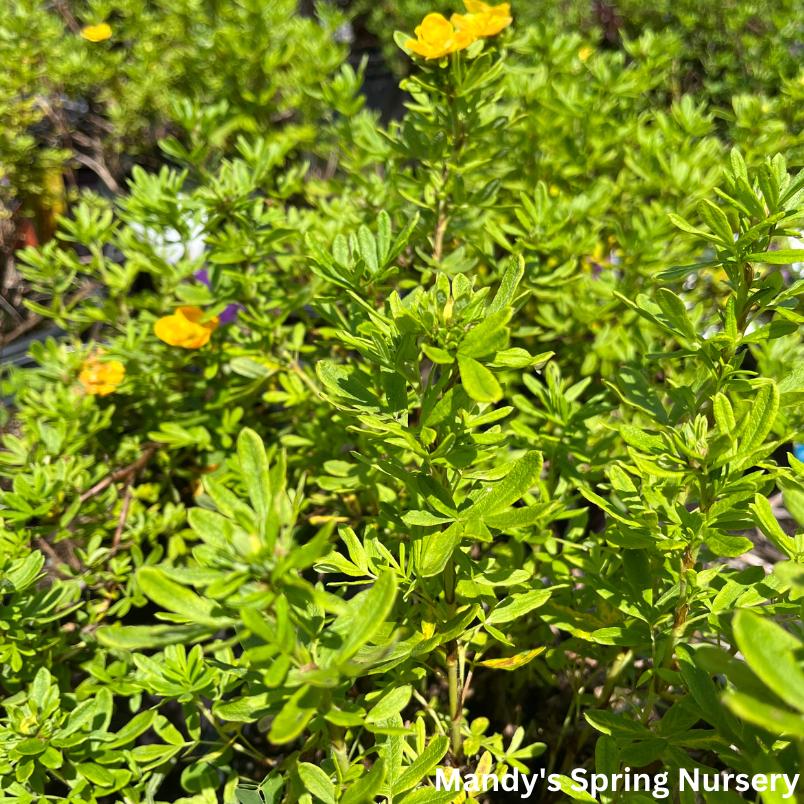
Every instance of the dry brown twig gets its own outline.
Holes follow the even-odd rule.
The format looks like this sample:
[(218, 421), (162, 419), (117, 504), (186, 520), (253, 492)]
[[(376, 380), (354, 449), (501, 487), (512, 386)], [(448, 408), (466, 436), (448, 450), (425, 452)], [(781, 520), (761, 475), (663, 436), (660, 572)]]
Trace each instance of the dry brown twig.
[(106, 477), (86, 492), (81, 495), (81, 503), (102, 491), (112, 483), (128, 478), (128, 484), (132, 482), (139, 470), (145, 466), (159, 446), (156, 442), (146, 444), (140, 457), (133, 463)]

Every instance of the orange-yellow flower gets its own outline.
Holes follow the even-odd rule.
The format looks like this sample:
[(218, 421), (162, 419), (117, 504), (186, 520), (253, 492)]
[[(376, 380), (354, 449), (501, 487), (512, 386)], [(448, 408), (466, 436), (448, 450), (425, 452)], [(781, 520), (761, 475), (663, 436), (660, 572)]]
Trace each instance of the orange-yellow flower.
[(583, 63), (588, 60), (588, 59), (594, 52), (591, 47), (586, 46), (579, 49), (578, 54), (579, 60)]
[(408, 49), (427, 59), (437, 59), (454, 52), (462, 50), (472, 43), (476, 37), (467, 32), (456, 30), (450, 22), (440, 14), (432, 13), (427, 15), (415, 30), (417, 39), (408, 39), (405, 44)]
[(513, 21), (510, 15), (510, 6), (507, 2), (497, 6), (491, 6), (481, 0), (463, 0), (468, 14), (464, 15), (453, 14), (451, 20), (454, 26), (463, 33), (467, 33), (474, 39), (493, 36), (499, 33)]
[(96, 354), (91, 355), (83, 362), (81, 371), (78, 379), (87, 394), (104, 396), (113, 393), (123, 381), (125, 376), (125, 368), (119, 361), (113, 360), (101, 362)]
[(100, 42), (108, 39), (111, 37), (112, 33), (111, 27), (106, 23), (93, 26), (88, 26), (82, 29), (81, 36), (85, 39), (91, 42)]
[(205, 311), (194, 307), (180, 307), (174, 314), (160, 318), (154, 325), (154, 332), (158, 338), (172, 346), (178, 346), (188, 349), (199, 348), (207, 344), (212, 333), (218, 326), (218, 318), (214, 317), (201, 323)]

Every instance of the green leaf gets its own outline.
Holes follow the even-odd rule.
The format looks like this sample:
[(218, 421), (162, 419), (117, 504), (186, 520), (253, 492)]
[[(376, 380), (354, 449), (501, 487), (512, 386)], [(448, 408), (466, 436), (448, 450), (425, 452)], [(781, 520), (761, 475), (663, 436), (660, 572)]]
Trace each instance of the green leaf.
[(754, 548), (753, 542), (745, 537), (721, 532), (711, 529), (707, 529), (704, 534), (704, 540), (707, 546), (715, 555), (727, 557), (738, 557)]
[(531, 527), (556, 512), (559, 506), (558, 502), (549, 504), (541, 504), (531, 505), (510, 509), (500, 513), (483, 516), (483, 521), (488, 527), (502, 530)]
[(727, 397), (721, 393), (717, 393), (713, 400), (713, 409), (715, 420), (720, 431), (729, 434), (736, 428), (736, 422), (732, 407)]
[(768, 499), (763, 494), (755, 494), (754, 503), (748, 506), (756, 525), (769, 540), (783, 553), (789, 558), (794, 558), (796, 554), (794, 542), (782, 529), (773, 513)]
[(499, 401), (502, 397), (502, 389), (499, 383), (490, 370), (473, 358), (459, 354), (458, 361), (462, 383), (470, 398), (477, 402), (484, 403)]
[(238, 455), (242, 474), (254, 509), (262, 521), (266, 521), (273, 508), (273, 503), (268, 462), (263, 442), (256, 432), (248, 428), (244, 428), (239, 435), (237, 442)]
[(364, 384), (362, 380), (342, 367), (326, 361), (321, 361), (315, 366), (318, 377), (329, 393), (355, 407), (379, 411), (380, 407), (379, 400), (375, 394)]
[(358, 241), (361, 255), (371, 275), (377, 274), (379, 266), (376, 241), (371, 232), (365, 225), (360, 225), (358, 232)]
[(489, 356), (506, 347), (509, 339), (509, 333), (507, 325), (513, 312), (510, 308), (505, 308), (487, 316), (482, 322), (465, 334), (458, 346), (458, 356), (481, 359)]
[(305, 729), (317, 710), (320, 696), (320, 691), (306, 685), (299, 688), (286, 703), (274, 719), (268, 738), (273, 744), (284, 744), (297, 738)]
[(715, 530), (709, 529), (704, 532), (704, 540), (708, 548), (717, 556), (725, 556), (729, 558), (736, 558), (746, 553), (754, 548), (754, 544), (750, 539), (746, 539), (745, 536), (737, 536), (730, 533), (725, 533)]
[(191, 508), (187, 513), (188, 522), (195, 533), (207, 544), (219, 550), (224, 550), (231, 545), (234, 532), (234, 527), (231, 521), (218, 513), (201, 508)]
[(472, 404), (463, 386), (457, 385), (447, 391), (440, 400), (435, 403), (429, 413), (423, 411), (422, 424), (432, 428), (446, 421), (453, 420), (458, 415), (460, 411), (469, 408)]
[(652, 584), (653, 584), (650, 559), (647, 550), (625, 549), (622, 555), (626, 580), (638, 598), (649, 604), (652, 603)]
[(346, 632), (341, 632), (344, 640), (334, 659), (335, 664), (342, 663), (353, 657), (362, 646), (366, 644), (377, 631), (382, 628), (393, 607), (396, 598), (397, 586), (396, 575), (389, 571), (382, 571), (370, 589), (356, 595), (348, 604), (348, 611), (338, 617), (337, 621)]
[(620, 753), (615, 740), (608, 735), (603, 735), (597, 739), (595, 746), (595, 772), (603, 774), (607, 776), (620, 771)]
[(235, 795), (239, 804), (264, 804), (263, 798), (260, 794), (258, 789), (253, 789), (238, 785), (235, 790)]
[(512, 255), (507, 268), (501, 280), (499, 288), (488, 310), (489, 315), (495, 313), (510, 305), (513, 300), (517, 288), (524, 274), (525, 266), (525, 261), (523, 255)]
[(734, 239), (732, 229), (725, 214), (720, 207), (705, 199), (698, 204), (697, 211), (701, 217), (721, 242), (730, 250), (734, 250)]
[(650, 730), (641, 724), (624, 716), (605, 711), (587, 711), (585, 715), (586, 720), (599, 731), (616, 739), (646, 739), (654, 736)]
[(390, 263), (398, 257), (407, 246), (412, 233), (419, 221), (419, 213), (415, 213), (408, 221), (404, 229), (402, 230), (391, 248), (385, 263)]
[(114, 785), (115, 779), (114, 775), (107, 769), (95, 763), (84, 762), (76, 764), (76, 770), (90, 782), (101, 787), (110, 787)]
[(487, 624), (498, 624), (512, 621), (522, 617), (531, 611), (543, 605), (551, 597), (551, 589), (537, 590), (525, 593), (510, 595), (493, 609), (486, 619)]
[(381, 382), (386, 398), (386, 404), (391, 412), (405, 411), (408, 407), (407, 392), (407, 386), (404, 378), (396, 372), (383, 369), (381, 372)]
[(105, 749), (111, 749), (120, 748), (127, 745), (150, 728), (157, 714), (156, 710), (146, 710), (148, 711), (137, 713), (121, 730), (117, 732), (112, 741), (104, 744)]
[(724, 698), (724, 704), (739, 718), (767, 730), (772, 734), (779, 735), (787, 735), (799, 739), (804, 739), (804, 719), (799, 715), (769, 704), (747, 694), (735, 691), (729, 691)]
[(648, 414), (656, 421), (662, 424), (667, 423), (667, 415), (656, 391), (650, 384), (644, 374), (629, 366), (623, 366), (617, 374), (617, 382), (624, 401), (642, 410)]
[(340, 804), (370, 804), (379, 793), (385, 781), (387, 773), (385, 761), (381, 758), (375, 761), (369, 773), (365, 775), (349, 786), (340, 800)]
[(381, 210), (377, 217), (377, 236), (378, 256), (382, 265), (386, 264), (390, 248), (391, 236), (392, 231), (390, 215), (385, 210)]
[(396, 796), (403, 792), (412, 788), (433, 771), (441, 760), (445, 756), (449, 746), (449, 739), (445, 736), (438, 736), (433, 738), (425, 749), (405, 770), (399, 777), (393, 789), (393, 795)]
[(422, 344), (422, 350), (427, 357), (433, 362), (437, 364), (446, 365), (451, 364), (455, 362), (455, 356), (442, 348), (426, 344)]
[(156, 649), (176, 644), (191, 644), (210, 636), (218, 627), (209, 627), (197, 625), (163, 625), (141, 626), (101, 626), (95, 634), (99, 642), (106, 647), (127, 650), (136, 650), (148, 648)]
[(513, 466), (503, 479), (497, 483), (484, 486), (468, 512), (469, 518), (476, 519), (495, 514), (519, 501), (536, 483), (540, 477), (543, 465), (542, 453), (531, 451), (516, 461)]
[(676, 227), (686, 232), (697, 236), (706, 240), (710, 240), (710, 234), (694, 227), (682, 218), (674, 213), (668, 213), (667, 216)]
[(678, 645), (675, 650), (683, 680), (707, 720), (720, 730), (722, 736), (728, 737), (732, 733), (725, 717), (725, 711), (721, 706), (717, 689), (708, 672), (698, 667), (694, 661), (692, 652), (685, 645)]
[(627, 766), (636, 767), (643, 767), (661, 758), (668, 744), (666, 740), (661, 738), (655, 738), (642, 742), (638, 742), (626, 747), (621, 750), (621, 762)]
[(772, 428), (779, 408), (780, 398), (779, 387), (771, 380), (767, 380), (756, 396), (752, 406), (748, 423), (741, 442), (739, 455), (749, 455), (761, 447)]
[(693, 342), (697, 341), (697, 336), (688, 316), (686, 307), (680, 298), (667, 288), (661, 288), (656, 294), (656, 300), (668, 321), (671, 323), (675, 330), (688, 340)]
[(739, 648), (748, 664), (765, 684), (781, 699), (800, 712), (804, 713), (804, 674), (794, 653), (804, 650), (804, 644), (789, 634), (778, 624), (749, 610), (741, 610), (736, 613), (734, 620), (734, 634)]
[(436, 790), (436, 788), (431, 786), (425, 786), (407, 794), (401, 802), (401, 804), (450, 804), (456, 797), (454, 790)]
[(545, 651), (544, 646), (528, 651), (521, 652), (513, 656), (486, 660), (476, 663), (482, 666), (510, 671), (514, 671), (527, 664), (539, 655)]
[(142, 567), (137, 574), (137, 581), (144, 594), (168, 611), (178, 614), (193, 623), (217, 630), (234, 624), (235, 620), (219, 615), (220, 609), (213, 601), (202, 598), (190, 590), (169, 579), (158, 567)]
[(30, 738), (21, 741), (14, 746), (14, 749), (23, 756), (34, 756), (42, 753), (46, 750), (47, 744), (42, 740), (38, 738)]
[(403, 522), (411, 526), (416, 526), (429, 527), (444, 524), (453, 521), (453, 518), (438, 516), (427, 511), (419, 510), (407, 511), (402, 517)]
[(403, 686), (392, 687), (390, 691), (385, 694), (370, 711), (369, 715), (369, 719), (375, 722), (389, 718), (403, 710), (409, 702), (412, 694), (412, 687), (409, 685), (401, 685)]
[(337, 797), (336, 789), (327, 774), (320, 768), (309, 763), (300, 763), (298, 767), (298, 773), (307, 791), (322, 801), (326, 804), (335, 804)]
[(743, 259), (747, 262), (754, 262), (778, 265), (785, 265), (804, 262), (804, 250), (798, 249), (782, 249), (780, 250), (754, 253), (746, 255)]
[(432, 577), (441, 573), (456, 547), (460, 544), (464, 529), (464, 525), (459, 522), (455, 522), (446, 529), (427, 534), (421, 537), (421, 557), (418, 567), (418, 573), (424, 577)]
[(597, 804), (597, 800), (584, 790), (578, 788), (578, 784), (569, 777), (562, 775), (558, 775), (558, 781), (561, 790), (564, 794), (573, 799), (578, 801), (587, 802), (591, 804)]

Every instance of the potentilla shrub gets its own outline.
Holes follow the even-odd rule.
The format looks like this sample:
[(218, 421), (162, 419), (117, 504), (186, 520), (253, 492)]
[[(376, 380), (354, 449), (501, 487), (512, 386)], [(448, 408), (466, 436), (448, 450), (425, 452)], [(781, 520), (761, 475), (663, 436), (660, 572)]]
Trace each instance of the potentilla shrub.
[[(532, 797), (609, 802), (636, 797), (621, 781), (635, 770), (686, 804), (696, 800), (690, 778), (725, 770), (734, 783), (697, 792), (717, 804), (745, 778), (798, 773), (804, 689), (801, 655), (802, 537), (781, 520), (780, 504), (804, 521), (804, 465), (788, 452), (802, 429), (800, 221), (804, 214), (804, 173), (791, 173), (783, 156), (724, 159), (704, 110), (681, 102), (669, 116), (643, 108), (634, 88), (651, 79), (648, 67), (619, 65), (559, 42), (553, 85), (509, 60), (510, 10), (477, 2), (450, 19), (432, 13), (398, 43), (414, 61), (407, 117), (383, 131), (359, 105), (357, 73), (345, 69), (323, 96), (334, 110), (325, 133), (333, 145), (324, 172), (286, 160), (296, 135), (280, 131), (237, 141), (237, 155), (224, 160), (166, 145), (187, 167), (135, 172), (128, 193), (112, 207), (90, 197), (62, 221), (59, 239), (22, 255), (33, 311), (65, 327), (68, 336), (31, 347), (37, 367), (8, 371), (1, 471), (0, 792), (15, 803), (38, 800), (260, 804), (472, 801), (481, 799), (483, 780), (525, 777)], [(622, 108), (630, 137), (589, 141), (576, 123), (583, 108), (602, 124)], [(746, 533), (773, 546), (780, 561), (765, 567)], [(612, 107), (600, 86), (609, 78), (628, 97)], [(523, 33), (516, 47), (536, 59), (538, 34)], [(573, 107), (561, 86), (589, 88)], [(645, 66), (662, 61), (648, 42)]]

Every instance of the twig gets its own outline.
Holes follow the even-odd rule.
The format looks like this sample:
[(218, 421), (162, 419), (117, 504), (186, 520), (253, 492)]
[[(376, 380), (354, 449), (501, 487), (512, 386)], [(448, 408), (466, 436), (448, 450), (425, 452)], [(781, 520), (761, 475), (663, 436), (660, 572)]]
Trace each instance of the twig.
[(121, 469), (105, 478), (83, 494), (80, 499), (82, 503), (91, 497), (99, 493), (112, 483), (122, 479), (135, 476), (140, 469), (145, 466), (159, 446), (159, 444), (149, 443), (144, 449), (142, 455), (133, 463), (127, 467)]
[(114, 178), (109, 170), (99, 161), (85, 154), (75, 151), (72, 156), (78, 162), (94, 171), (105, 183), (110, 190), (116, 194), (120, 194), (121, 190), (119, 185)]
[[(0, 349), (9, 344), (43, 321), (44, 317), (39, 314), (33, 314), (13, 330), (5, 335), (0, 334)], [(65, 304), (68, 309), (73, 305), (84, 298), (88, 297), (97, 288), (97, 283), (91, 282), (86, 282), (82, 287), (67, 299)]]
[(13, 341), (37, 325), (43, 320), (43, 316), (39, 314), (33, 314), (13, 330), (4, 336), (0, 336), (0, 348)]
[(69, 9), (64, 2), (56, 2), (55, 7), (73, 34), (80, 34), (81, 29)]
[(37, 537), (36, 541), (43, 552), (47, 554), (54, 564), (53, 570), (64, 577), (68, 577), (58, 568), (63, 563), (54, 549), (43, 537)]
[(433, 258), (436, 262), (440, 262), (443, 246), (443, 241), (446, 230), (447, 222), (447, 218), (445, 212), (445, 206), (442, 200), (439, 205), (437, 220), (434, 235), (434, 241)]
[(123, 503), (116, 530), (114, 536), (109, 556), (112, 557), (116, 552), (119, 546), (121, 537), (131, 501), (132, 493), (132, 488), (131, 479), (126, 485)]

